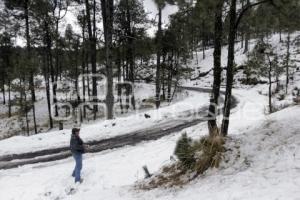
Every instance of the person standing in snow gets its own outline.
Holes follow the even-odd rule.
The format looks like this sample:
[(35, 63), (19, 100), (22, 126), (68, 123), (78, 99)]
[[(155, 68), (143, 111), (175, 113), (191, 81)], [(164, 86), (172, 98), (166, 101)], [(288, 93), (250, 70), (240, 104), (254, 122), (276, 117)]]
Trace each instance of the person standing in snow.
[(80, 129), (78, 128), (73, 128), (72, 131), (70, 142), (70, 149), (71, 151), (76, 164), (74, 169), (72, 175), (75, 179), (75, 183), (79, 182), (80, 184), (82, 181), (81, 177), (82, 161), (82, 155), (85, 151), (84, 144), (82, 140), (79, 135), (80, 133)]

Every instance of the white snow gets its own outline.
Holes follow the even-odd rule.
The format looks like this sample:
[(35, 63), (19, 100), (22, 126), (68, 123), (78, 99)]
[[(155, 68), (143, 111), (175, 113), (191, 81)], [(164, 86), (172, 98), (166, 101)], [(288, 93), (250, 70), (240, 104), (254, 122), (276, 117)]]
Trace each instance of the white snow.
[[(256, 121), (241, 123), (241, 121), (247, 121), (246, 117), (231, 122), (231, 126), (240, 133), (232, 136), (233, 140), (228, 143), (228, 148), (232, 148), (234, 153), (228, 152), (227, 156), (232, 157), (230, 162), (222, 166), (220, 170), (211, 170), (195, 181), (181, 188), (161, 189), (150, 191), (135, 191), (132, 186), (135, 182), (144, 176), (142, 166), (147, 165), (151, 172), (158, 170), (162, 165), (170, 163), (169, 158), (172, 154), (176, 141), (181, 133), (174, 134), (155, 141), (94, 154), (85, 154), (83, 172), (84, 182), (77, 189), (74, 195), (67, 195), (69, 188), (73, 186), (73, 180), (70, 175), (74, 164), (72, 158), (54, 162), (24, 166), (17, 169), (5, 170), (0, 171), (0, 196), (6, 199), (95, 199), (129, 199), (176, 199), (180, 200), (206, 199), (295, 199), (299, 198), (300, 170), (300, 137), (299, 133), (300, 123), (299, 113), (300, 107), (296, 106), (278, 112), (267, 117)], [(203, 123), (184, 131), (190, 136), (196, 138), (206, 134), (206, 124)], [(248, 100), (253, 101), (261, 96), (253, 89), (253, 93), (240, 98), (241, 104), (246, 106)], [(258, 109), (256, 113), (260, 117), (264, 110)], [(237, 117), (239, 112), (235, 111), (232, 117)], [(236, 149), (239, 145), (239, 157)], [(244, 92), (234, 91), (240, 95)], [(251, 129), (247, 126), (252, 124)]]

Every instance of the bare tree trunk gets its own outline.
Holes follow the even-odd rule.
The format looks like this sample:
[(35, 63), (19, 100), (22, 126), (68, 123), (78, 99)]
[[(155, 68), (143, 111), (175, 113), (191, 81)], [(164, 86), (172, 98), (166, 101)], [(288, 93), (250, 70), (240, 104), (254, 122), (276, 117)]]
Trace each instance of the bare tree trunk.
[(11, 111), (11, 82), (12, 81), (8, 80), (8, 114), (9, 118), (12, 116)]
[[(246, 27), (245, 40), (244, 53), (247, 53), (249, 49), (250, 32), (250, 28), (248, 24), (246, 22)], [(250, 4), (250, 0), (247, 0), (246, 6), (249, 6)]]
[(168, 102), (170, 102), (171, 96), (172, 82), (172, 78), (173, 72), (172, 74), (173, 66), (173, 59), (174, 53), (173, 50), (171, 55), (169, 55), (168, 62), (168, 83), (167, 94), (167, 98)]
[(117, 90), (118, 96), (118, 100), (117, 100), (119, 103), (121, 111), (121, 114), (123, 114), (123, 110), (122, 97), (122, 88), (120, 83), (121, 83), (122, 72), (121, 67), (121, 42), (119, 41), (117, 53), (117, 62), (116, 62), (118, 69), (118, 82), (119, 84)]
[(230, 26), (229, 31), (228, 46), (228, 56), (227, 71), (226, 90), (224, 108), (223, 119), (221, 129), (221, 134), (225, 137), (228, 133), (229, 122), (231, 103), (231, 98), (233, 82), (234, 72), (234, 48), (235, 44), (236, 28), (236, 0), (231, 0), (230, 11), (229, 16), (230, 14)]
[(158, 24), (157, 41), (157, 45), (156, 43), (157, 49), (157, 60), (156, 77), (156, 94), (155, 98), (156, 106), (157, 110), (160, 106), (160, 100), (161, 82), (160, 72), (161, 70), (160, 62), (161, 52), (161, 46), (162, 28), (162, 9), (163, 8), (159, 7), (158, 20)]
[[(30, 135), (29, 122), (28, 116), (28, 112), (26, 111), (28, 111), (27, 102), (27, 95), (25, 90), (22, 92), (24, 92), (24, 96), (25, 106), (24, 110), (25, 114), (26, 126), (26, 130), (28, 137)], [(24, 85), (24, 82), (23, 83)]]
[(289, 77), (289, 69), (290, 53), (290, 31), (288, 31), (287, 42), (287, 48), (286, 63), (286, 94), (288, 93)]
[[(29, 28), (30, 30), (29, 23), (29, 12), (28, 8), (29, 4), (29, 0), (25, 0), (24, 8), (25, 20), (25, 26), (27, 49), (28, 59), (30, 59), (30, 49), (31, 51), (30, 37)], [(32, 100), (34, 103), (36, 100), (34, 86), (34, 82), (33, 71), (32, 66), (30, 66), (30, 78), (29, 80), (30, 84), (30, 88)]]
[(135, 68), (134, 55), (134, 47), (133, 40), (134, 36), (131, 20), (131, 14), (129, 2), (130, 1), (126, 0), (126, 28), (127, 46), (127, 60), (129, 67), (129, 74), (128, 78), (132, 85), (131, 92), (131, 103), (134, 110), (136, 109), (135, 103), (134, 88), (134, 72)]
[(162, 83), (162, 96), (164, 102), (166, 100), (165, 85), (165, 74), (166, 66), (165, 68), (166, 64), (165, 62), (166, 58), (166, 54), (164, 54), (163, 57), (163, 64), (161, 69), (162, 71), (162, 81), (161, 79)]
[[(89, 52), (92, 68), (92, 74), (94, 75), (92, 78), (92, 88), (93, 102), (96, 103), (98, 102), (97, 97), (97, 81), (96, 76), (95, 76), (97, 72), (96, 65), (96, 39), (94, 34), (93, 33), (94, 32), (95, 34), (95, 27), (94, 27), (94, 31), (92, 32), (92, 26), (90, 10), (91, 9), (90, 7), (89, 0), (85, 0), (86, 14), (87, 24), (88, 28), (89, 42)], [(93, 108), (94, 116), (94, 121), (96, 118), (96, 114), (98, 110), (98, 106), (94, 104)], [(93, 21), (94, 25), (95, 25), (95, 20)], [(94, 3), (95, 5), (95, 0)]]
[(77, 97), (78, 104), (80, 101), (79, 85), (79, 83), (78, 85), (79, 81), (78, 79), (79, 75), (78, 58), (80, 54), (79, 53), (79, 37), (76, 42), (77, 43), (75, 49), (75, 89)]
[[(29, 61), (31, 58), (31, 43), (29, 22), (29, 0), (25, 0), (24, 8), (25, 20), (25, 28), (26, 36), (27, 50), (27, 54)], [(29, 86), (31, 93), (31, 101), (32, 105), (33, 117), (34, 126), (35, 134), (37, 133), (36, 123), (35, 110), (35, 104), (34, 104), (36, 101), (35, 89), (34, 78), (34, 71), (32, 68), (31, 63), (30, 66), (30, 70), (29, 68), (30, 73), (29, 82)]]
[(43, 58), (44, 72), (44, 76), (46, 88), (45, 87), (46, 91), (47, 104), (48, 110), (49, 122), (50, 128), (53, 128), (53, 122), (52, 117), (51, 104), (50, 93), (50, 89), (49, 72), (49, 64), (50, 66), (49, 56), (47, 51), (46, 49), (46, 53), (45, 57), (47, 58)]
[[(279, 34), (280, 42), (282, 42), (282, 28), (279, 22)], [(280, 21), (280, 16), (279, 19)]]
[(217, 133), (217, 128), (218, 130), (216, 119), (218, 112), (219, 99), (221, 82), (221, 75), (222, 71), (221, 66), (221, 61), (222, 39), (223, 31), (222, 12), (223, 8), (224, 0), (218, 0), (218, 2), (215, 9), (215, 22), (214, 49), (214, 70), (213, 75), (214, 73), (213, 89), (210, 100), (209, 111), (208, 116), (209, 118), (208, 123), (209, 135), (212, 136)]
[(249, 46), (250, 34), (249, 30), (247, 30), (245, 36), (245, 40), (244, 53), (247, 53), (249, 49)]
[(244, 46), (244, 35), (245, 35), (243, 31), (241, 33), (241, 43), (240, 41), (241, 45), (241, 50)]
[(3, 101), (3, 105), (7, 104), (6, 103), (5, 92), (5, 79), (3, 75), (3, 79), (2, 82), (3, 80), (2, 85), (2, 89)]
[(268, 79), (269, 81), (269, 95), (268, 93), (269, 101), (269, 112), (271, 113), (273, 112), (272, 107), (272, 63), (270, 59), (269, 55), (267, 55), (269, 63)]
[(101, 3), (103, 22), (104, 33), (105, 45), (106, 69), (107, 79), (107, 86), (106, 103), (107, 111), (106, 116), (107, 114), (107, 119), (112, 119), (113, 117), (114, 96), (113, 95), (113, 71), (112, 52), (112, 48), (113, 48), (112, 44), (113, 24), (114, 0), (101, 0)]
[[(82, 45), (83, 43), (81, 50), (82, 50), (81, 53), (81, 59), (82, 63), (81, 61), (82, 73), (82, 92), (83, 102), (86, 102), (86, 97), (85, 99), (86, 91), (86, 86), (85, 81), (86, 81), (85, 77), (86, 71), (85, 73), (86, 64), (89, 64), (85, 62), (86, 60), (86, 53), (85, 49), (86, 45), (85, 47), (86, 42), (85, 33), (85, 20), (84, 20), (82, 28), (82, 41), (83, 39)], [(86, 108), (84, 105), (83, 110), (83, 118), (86, 119)]]
[[(59, 29), (58, 31), (59, 25), (59, 20), (60, 14), (59, 15), (57, 20), (56, 18), (55, 26), (56, 24), (55, 31), (55, 42), (56, 46), (55, 51), (55, 75), (54, 75), (54, 71), (52, 72), (53, 74), (50, 76), (54, 77), (52, 78), (55, 82), (56, 83), (52, 82), (53, 102), (55, 105), (55, 116), (58, 116), (58, 108), (56, 104), (57, 104), (56, 92), (57, 88), (57, 83), (59, 71), (59, 56), (58, 41)], [(59, 8), (59, 13), (60, 13), (60, 9)]]

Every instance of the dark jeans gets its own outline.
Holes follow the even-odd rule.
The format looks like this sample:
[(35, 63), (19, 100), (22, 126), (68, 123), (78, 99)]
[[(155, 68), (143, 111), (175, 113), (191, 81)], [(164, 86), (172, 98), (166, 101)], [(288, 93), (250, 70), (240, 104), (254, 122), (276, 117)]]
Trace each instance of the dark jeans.
[(80, 153), (73, 153), (73, 157), (75, 161), (76, 162), (75, 167), (73, 171), (72, 176), (75, 177), (75, 183), (78, 182), (80, 182), (81, 178), (80, 175), (82, 167), (82, 154)]

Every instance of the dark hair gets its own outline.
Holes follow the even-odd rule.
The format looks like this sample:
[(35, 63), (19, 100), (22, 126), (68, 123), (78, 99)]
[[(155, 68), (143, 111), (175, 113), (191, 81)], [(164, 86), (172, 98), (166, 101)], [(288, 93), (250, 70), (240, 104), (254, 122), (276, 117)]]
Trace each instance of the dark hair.
[(73, 128), (72, 130), (72, 134), (76, 134), (75, 133), (80, 131), (80, 129), (78, 128)]

